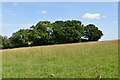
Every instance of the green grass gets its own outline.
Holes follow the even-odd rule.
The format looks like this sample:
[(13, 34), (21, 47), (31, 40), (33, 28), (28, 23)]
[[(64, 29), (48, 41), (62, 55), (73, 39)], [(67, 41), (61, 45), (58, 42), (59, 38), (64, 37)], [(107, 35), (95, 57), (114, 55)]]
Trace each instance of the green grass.
[(60, 45), (46, 46), (30, 47), (24, 48), (20, 48), (12, 49), (2, 50), (2, 63), (3, 61), (2, 76), (4, 78), (52, 78), (50, 77), (55, 78), (95, 78), (99, 76), (102, 78), (117, 78), (118, 72), (118, 40), (113, 40), (115, 41), (106, 41), (94, 42), (84, 43), (66, 44)]

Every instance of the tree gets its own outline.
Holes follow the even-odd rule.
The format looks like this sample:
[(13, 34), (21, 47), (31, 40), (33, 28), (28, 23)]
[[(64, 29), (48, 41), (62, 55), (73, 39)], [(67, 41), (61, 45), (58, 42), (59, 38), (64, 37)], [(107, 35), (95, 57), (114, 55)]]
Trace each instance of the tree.
[(5, 49), (9, 48), (13, 48), (14, 46), (12, 44), (10, 39), (5, 36), (4, 37), (0, 36), (1, 38), (2, 45), (1, 43), (0, 45), (2, 46), (0, 48)]
[(81, 42), (81, 35), (82, 37), (84, 27), (80, 21), (76, 20), (70, 20), (72, 21), (69, 20), (67, 21), (65, 21), (65, 26), (64, 30), (65, 32), (67, 44), (68, 43)]
[(83, 30), (83, 26), (81, 22), (76, 20), (70, 20), (72, 21), (69, 20), (67, 21), (55, 21), (53, 24), (53, 37), (55, 41), (55, 43), (61, 43), (59, 44), (66, 43), (70, 43), (77, 42), (81, 41), (81, 38)]
[(45, 45), (50, 43), (49, 39), (51, 38), (50, 33), (51, 32), (50, 23), (49, 21), (41, 21), (37, 23), (37, 24), (30, 27), (31, 33), (31, 41), (33, 41), (33, 45), (35, 46), (40, 45)]
[(88, 41), (98, 41), (103, 35), (102, 31), (98, 29), (99, 28), (94, 26), (96, 25), (92, 24), (87, 25), (84, 29), (84, 33), (83, 36), (85, 39), (86, 37)]
[(3, 47), (2, 42), (3, 38), (0, 34), (0, 49), (4, 48)]
[(0, 43), (0, 48), (10, 48), (17, 47), (34, 46), (46, 45), (53, 44), (59, 44), (72, 43), (79, 42), (94, 41), (98, 41), (103, 35), (102, 31), (98, 29), (99, 28), (94, 25), (95, 24), (90, 24), (84, 27), (84, 25), (80, 22), (82, 21), (76, 20), (69, 20), (65, 21), (56, 21), (52, 23), (49, 22), (51, 21), (40, 21), (35, 25), (31, 26), (30, 29), (21, 29), (14, 33), (12, 35), (10, 38), (0, 36), (0, 39), (2, 39)]
[(61, 44), (66, 43), (66, 38), (65, 33), (63, 27), (64, 29), (65, 25), (64, 21), (54, 21), (56, 22), (52, 23), (52, 34), (51, 35), (54, 41), (54, 44)]
[(30, 41), (29, 38), (30, 33), (29, 29), (20, 29), (20, 30), (14, 33), (13, 34), (10, 38), (10, 39), (12, 43), (15, 47), (19, 47), (28, 46)]

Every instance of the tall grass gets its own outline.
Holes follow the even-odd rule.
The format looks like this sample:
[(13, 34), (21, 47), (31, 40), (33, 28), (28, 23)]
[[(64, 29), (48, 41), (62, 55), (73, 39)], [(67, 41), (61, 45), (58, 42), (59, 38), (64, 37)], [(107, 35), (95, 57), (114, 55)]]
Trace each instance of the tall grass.
[(116, 40), (114, 41), (110, 41), (92, 42), (84, 43), (66, 44), (60, 45), (46, 46), (30, 47), (24, 48), (20, 48), (12, 49), (2, 50), (3, 56), (3, 72), (2, 74), (3, 78), (52, 78), (50, 77), (57, 78), (94, 78), (98, 77), (107, 78), (116, 78), (118, 74), (118, 41)]

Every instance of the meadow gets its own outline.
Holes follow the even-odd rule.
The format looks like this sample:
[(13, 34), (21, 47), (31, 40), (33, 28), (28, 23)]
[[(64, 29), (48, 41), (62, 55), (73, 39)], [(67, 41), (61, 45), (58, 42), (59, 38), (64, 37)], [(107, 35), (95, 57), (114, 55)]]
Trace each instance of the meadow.
[(5, 78), (94, 78), (98, 77), (105, 78), (117, 78), (118, 72), (118, 40), (113, 40), (111, 41), (104, 41), (94, 42), (76, 43), (69, 44), (53, 45), (45, 46), (27, 47), (1, 50), (2, 52), (2, 61), (3, 65), (2, 70), (2, 77)]

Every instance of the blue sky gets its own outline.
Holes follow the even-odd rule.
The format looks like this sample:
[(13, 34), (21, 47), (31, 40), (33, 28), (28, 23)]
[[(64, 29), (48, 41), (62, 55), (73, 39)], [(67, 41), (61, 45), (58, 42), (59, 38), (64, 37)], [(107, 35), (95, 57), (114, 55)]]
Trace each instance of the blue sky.
[(100, 40), (113, 40), (118, 39), (118, 3), (116, 2), (3, 2), (2, 5), (2, 14), (0, 14), (0, 17), (2, 17), (2, 33), (0, 33), (1, 34), (4, 36), (8, 36), (9, 37), (11, 36), (13, 32), (15, 32), (20, 29), (24, 29), (28, 28), (32, 25), (37, 23), (39, 21), (47, 20), (53, 22), (57, 20), (80, 20), (84, 25), (91, 24), (91, 23), (96, 25), (99, 29), (103, 31), (104, 35)]

